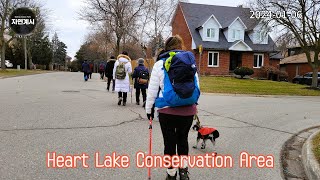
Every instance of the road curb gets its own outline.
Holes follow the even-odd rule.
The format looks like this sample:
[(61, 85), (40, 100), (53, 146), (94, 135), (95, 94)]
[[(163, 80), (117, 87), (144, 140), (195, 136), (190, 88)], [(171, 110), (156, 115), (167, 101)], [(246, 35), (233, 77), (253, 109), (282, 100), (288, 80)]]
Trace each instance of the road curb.
[(318, 97), (316, 96), (309, 96), (293, 95), (266, 95), (250, 94), (242, 94), (228, 93), (230, 94), (226, 93), (214, 93), (202, 92), (202, 95), (209, 95), (222, 96), (226, 96), (243, 97), (254, 97), (271, 98), (309, 98)]
[(19, 75), (9, 76), (1, 76), (0, 79), (5, 79), (14, 78), (28, 76), (39, 75), (43, 74), (56, 73), (53, 71), (54, 72), (49, 71), (49, 72), (40, 73), (32, 74)]
[(320, 178), (320, 166), (315, 157), (313, 153), (312, 146), (312, 140), (319, 132), (320, 134), (320, 130), (311, 135), (306, 141), (303, 146), (302, 151), (302, 159), (306, 175), (307, 175), (310, 180), (319, 180)]

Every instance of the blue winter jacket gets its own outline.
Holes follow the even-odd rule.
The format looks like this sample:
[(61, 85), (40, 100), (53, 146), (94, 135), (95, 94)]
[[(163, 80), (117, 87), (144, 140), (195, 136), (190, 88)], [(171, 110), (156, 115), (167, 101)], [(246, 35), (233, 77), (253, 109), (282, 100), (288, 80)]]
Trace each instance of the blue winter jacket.
[(138, 88), (137, 87), (142, 89), (146, 89), (148, 88), (148, 84), (140, 84), (138, 83), (138, 79), (139, 75), (142, 70), (146, 70), (149, 73), (148, 69), (143, 65), (140, 64), (140, 65), (135, 68), (133, 73), (132, 75), (132, 79), (134, 79), (134, 88)]
[(82, 65), (82, 71), (86, 73), (90, 73), (91, 72), (89, 64), (86, 62), (85, 61)]

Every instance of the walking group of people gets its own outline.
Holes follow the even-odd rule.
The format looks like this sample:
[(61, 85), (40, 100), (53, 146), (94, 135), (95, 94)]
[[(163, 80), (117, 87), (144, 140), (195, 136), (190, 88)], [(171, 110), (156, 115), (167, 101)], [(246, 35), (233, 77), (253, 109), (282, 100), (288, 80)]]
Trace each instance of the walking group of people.
[[(131, 59), (126, 51), (119, 54), (116, 60), (114, 56), (111, 56), (107, 63), (101, 62), (99, 66), (100, 79), (104, 79), (104, 75), (107, 79), (107, 91), (110, 91), (111, 80), (112, 82), (112, 92), (118, 92), (118, 105), (126, 106), (128, 94), (128, 92), (132, 91), (131, 87), (130, 78), (130, 74), (134, 84), (133, 87), (136, 91), (136, 104), (140, 106), (140, 94), (142, 94), (142, 106), (145, 107), (146, 99), (146, 91), (148, 87), (149, 77), (149, 70), (145, 67), (143, 58), (139, 58), (137, 61), (139, 65), (132, 71)], [(82, 66), (82, 69), (84, 73), (84, 78), (86, 82), (88, 78), (90, 72), (89, 67), (87, 61), (85, 61)]]
[[(157, 113), (160, 124), (164, 142), (164, 155), (175, 156), (173, 155), (185, 156), (189, 156), (188, 134), (193, 122), (193, 118), (197, 113), (197, 104), (200, 94), (200, 88), (195, 59), (193, 53), (188, 51), (183, 51), (184, 47), (183, 41), (181, 37), (177, 35), (171, 37), (166, 40), (164, 49), (160, 52), (149, 79), (149, 71), (144, 65), (144, 59), (138, 59), (138, 65), (132, 73), (131, 59), (125, 51), (116, 58), (116, 61), (113, 56), (106, 65), (107, 72), (105, 73), (108, 78), (108, 84), (107, 89), (109, 92), (110, 81), (113, 80), (113, 90), (118, 92), (118, 105), (126, 106), (127, 98), (127, 94), (130, 90), (130, 73), (134, 83), (134, 87), (136, 90), (136, 104), (140, 106), (140, 92), (142, 93), (143, 103), (148, 119), (152, 120)], [(170, 166), (166, 172), (166, 180), (176, 179), (178, 173), (181, 180), (189, 180), (188, 169), (188, 163), (184, 161), (183, 167), (177, 169)]]

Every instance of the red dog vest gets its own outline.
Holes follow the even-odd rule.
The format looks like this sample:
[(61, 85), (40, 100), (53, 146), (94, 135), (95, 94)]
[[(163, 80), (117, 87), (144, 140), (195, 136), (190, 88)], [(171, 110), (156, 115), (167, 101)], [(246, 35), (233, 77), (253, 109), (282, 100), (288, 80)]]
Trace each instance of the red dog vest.
[(201, 129), (200, 128), (198, 132), (203, 136), (208, 135), (215, 131), (216, 129), (215, 128), (203, 127)]

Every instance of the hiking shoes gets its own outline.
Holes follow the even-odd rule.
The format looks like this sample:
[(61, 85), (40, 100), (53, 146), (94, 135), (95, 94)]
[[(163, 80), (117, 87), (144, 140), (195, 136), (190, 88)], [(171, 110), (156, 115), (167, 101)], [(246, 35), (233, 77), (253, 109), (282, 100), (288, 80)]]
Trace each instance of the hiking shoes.
[(166, 180), (176, 180), (177, 174), (176, 172), (175, 176), (170, 176), (167, 172), (167, 175)]
[(123, 98), (119, 97), (118, 104), (120, 107), (122, 100), (122, 99)]
[(189, 171), (188, 173), (188, 168), (179, 168), (179, 172), (180, 180), (189, 180), (189, 175), (188, 177)]

